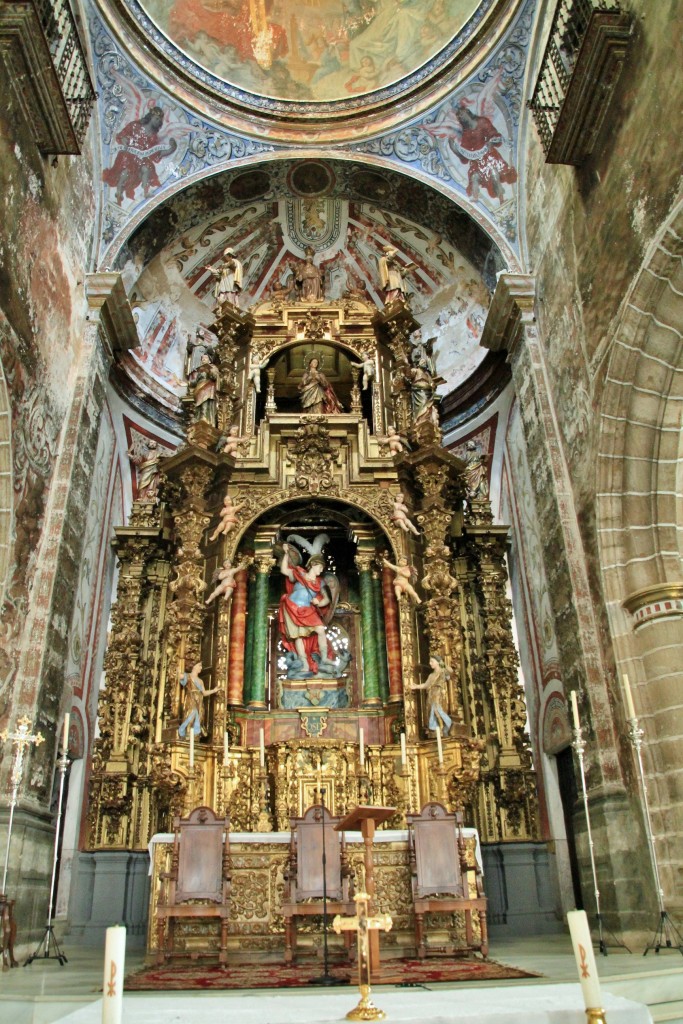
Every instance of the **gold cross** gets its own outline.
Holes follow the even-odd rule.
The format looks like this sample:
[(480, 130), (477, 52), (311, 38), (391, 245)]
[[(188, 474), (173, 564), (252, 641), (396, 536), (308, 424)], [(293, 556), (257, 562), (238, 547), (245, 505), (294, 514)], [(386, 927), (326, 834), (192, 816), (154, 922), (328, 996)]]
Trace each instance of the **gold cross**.
[(385, 1012), (375, 1006), (370, 998), (369, 930), (380, 930), (389, 931), (393, 924), (391, 916), (387, 913), (371, 916), (367, 910), (371, 898), (368, 893), (361, 892), (353, 896), (357, 906), (356, 916), (343, 918), (337, 914), (333, 921), (333, 930), (338, 934), (344, 931), (357, 931), (358, 953), (358, 981), (361, 997), (359, 1004), (346, 1014), (347, 1019), (365, 1021), (383, 1020), (386, 1016)]

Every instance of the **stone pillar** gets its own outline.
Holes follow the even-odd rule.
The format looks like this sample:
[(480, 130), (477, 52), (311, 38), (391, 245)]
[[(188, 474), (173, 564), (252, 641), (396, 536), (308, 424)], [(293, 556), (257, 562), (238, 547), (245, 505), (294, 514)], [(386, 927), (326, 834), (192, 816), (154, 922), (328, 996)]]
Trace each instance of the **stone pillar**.
[(381, 582), (383, 603), (388, 673), (389, 703), (399, 703), (403, 698), (403, 684), (400, 633), (399, 612), (393, 586), (393, 570), (385, 566), (382, 570)]
[[(44, 515), (26, 616), (6, 653), (16, 665), (7, 727), (13, 732), (18, 719), (26, 714), (47, 739), (44, 744), (27, 752), (12, 845), (12, 861), (20, 850), (23, 865), (32, 865), (28, 871), (23, 870), (20, 885), (11, 871), (8, 885), (17, 902), (15, 914), (20, 924), (20, 942), (33, 945), (43, 928), (54, 837), (49, 809), (61, 713), (69, 696), (64, 696), (69, 641), (69, 625), (72, 621), (94, 474), (98, 440), (110, 366), (116, 352), (128, 350), (138, 344), (137, 330), (119, 273), (87, 275), (85, 289), (87, 308), (80, 345), (72, 347), (80, 358), (73, 368), (73, 389), (65, 411), (58, 448), (45, 498)], [(0, 767), (0, 792), (7, 793), (12, 757), (3, 755)], [(6, 811), (0, 812), (0, 847), (4, 852)]]
[(361, 606), (361, 619), (363, 662), (363, 706), (381, 706), (377, 660), (377, 653), (375, 627), (374, 600), (372, 578), (373, 554), (369, 553), (360, 553), (355, 557), (359, 575)]
[[(535, 281), (530, 275), (500, 274), (480, 344), (493, 351), (507, 350), (522, 421), (541, 534), (544, 540), (544, 559), (565, 692), (578, 690), (589, 741), (589, 798), (595, 817), (593, 828), (598, 875), (608, 927), (623, 932), (625, 927), (644, 927), (647, 911), (642, 909), (642, 876), (647, 870), (647, 852), (639, 825), (638, 804), (629, 798), (619, 753), (623, 743), (617, 733), (608, 686), (612, 666), (605, 660), (588, 572), (586, 553), (575, 506), (572, 484), (565, 458), (544, 351), (535, 318)], [(593, 886), (587, 857), (581, 857), (582, 889), (589, 906)], [(575, 829), (580, 834), (586, 829), (582, 812), (576, 814)]]
[(246, 572), (240, 572), (235, 578), (235, 588), (233, 594), (231, 608), (228, 685), (227, 701), (229, 706), (241, 706), (244, 702), (246, 621), (247, 595), (247, 586), (248, 576)]
[(273, 563), (272, 554), (257, 555), (255, 561), (256, 569), (254, 602), (253, 652), (251, 690), (249, 700), (249, 708), (254, 709), (266, 708), (268, 623), (269, 578)]
[(373, 605), (373, 610), (375, 627), (377, 666), (378, 675), (379, 693), (383, 703), (389, 701), (389, 685), (387, 661), (387, 650), (383, 603), (382, 584), (379, 572), (375, 565), (372, 571)]

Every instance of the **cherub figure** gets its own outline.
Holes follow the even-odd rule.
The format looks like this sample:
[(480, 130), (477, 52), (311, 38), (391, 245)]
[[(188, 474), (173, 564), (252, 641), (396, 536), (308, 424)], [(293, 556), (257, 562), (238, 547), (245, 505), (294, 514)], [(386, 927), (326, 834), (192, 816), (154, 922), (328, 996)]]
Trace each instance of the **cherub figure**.
[(252, 384), (256, 393), (260, 394), (261, 390), (261, 373), (268, 363), (268, 359), (261, 360), (258, 350), (252, 350), (250, 354), (250, 360), (248, 374), (248, 379)]
[(236, 576), (247, 568), (250, 563), (250, 559), (246, 558), (241, 561), (237, 566), (233, 566), (231, 560), (228, 558), (224, 560), (222, 568), (218, 569), (212, 578), (212, 582), (218, 582), (218, 584), (206, 600), (205, 605), (209, 605), (216, 598), (222, 595), (227, 603), (232, 596), (236, 585)]
[(226, 492), (223, 505), (219, 514), (220, 520), (213, 533), (209, 538), (209, 543), (213, 542), (218, 536), (222, 535), (226, 536), (237, 525), (237, 513), (243, 508), (243, 504), (234, 504), (232, 497)]
[(359, 364), (362, 370), (362, 389), (366, 391), (376, 377), (376, 369), (374, 356), (371, 348), (367, 348), (362, 351), (363, 361)]
[(412, 599), (415, 604), (422, 604), (421, 599), (412, 585), (411, 580), (417, 577), (415, 570), (409, 563), (408, 559), (404, 556), (399, 556), (397, 565), (392, 564), (386, 557), (382, 557), (382, 564), (393, 570), (396, 574), (393, 582), (397, 601), (400, 601), (401, 595), (406, 594)]
[(419, 531), (408, 515), (409, 510), (405, 503), (403, 494), (399, 491), (394, 500), (394, 504), (391, 518), (405, 533), (412, 532), (415, 536), (419, 536)]
[(382, 444), (387, 445), (392, 456), (399, 454), (405, 451), (405, 442), (394, 425), (388, 425), (386, 436), (378, 436), (377, 440)]
[(227, 437), (222, 437), (217, 447), (218, 451), (236, 458), (240, 453), (239, 446), (245, 442), (249, 441), (249, 436), (240, 436), (239, 429), (239, 425), (233, 424), (229, 428)]
[(217, 692), (218, 686), (207, 691), (200, 676), (203, 666), (201, 660), (194, 665), (189, 674), (185, 672), (180, 672), (180, 685), (186, 690), (186, 709), (188, 713), (178, 729), (179, 738), (184, 739), (189, 727), (198, 738), (203, 732), (202, 712), (204, 698)]

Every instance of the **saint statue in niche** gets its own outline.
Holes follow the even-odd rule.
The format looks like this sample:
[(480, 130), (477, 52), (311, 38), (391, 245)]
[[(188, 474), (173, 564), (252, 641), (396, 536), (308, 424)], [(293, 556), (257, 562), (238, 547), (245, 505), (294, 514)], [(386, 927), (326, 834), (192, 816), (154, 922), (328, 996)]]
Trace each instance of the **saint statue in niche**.
[[(281, 642), (288, 653), (286, 657), (289, 678), (309, 678), (313, 676), (334, 677), (342, 673), (348, 664), (349, 656), (335, 658), (326, 631), (335, 611), (339, 594), (339, 581), (335, 574), (326, 570), (326, 561), (322, 552), (329, 539), (327, 533), (316, 534), (312, 543), (297, 534), (290, 534), (283, 546), (283, 554), (279, 568), (285, 579), (285, 592), (280, 600), (278, 615), (278, 624)], [(310, 554), (304, 569), (302, 555), (294, 542)]]
[(318, 357), (310, 357), (299, 386), (302, 409), (306, 414), (329, 414), (342, 413), (343, 409), (331, 385), (320, 368), (321, 362)]

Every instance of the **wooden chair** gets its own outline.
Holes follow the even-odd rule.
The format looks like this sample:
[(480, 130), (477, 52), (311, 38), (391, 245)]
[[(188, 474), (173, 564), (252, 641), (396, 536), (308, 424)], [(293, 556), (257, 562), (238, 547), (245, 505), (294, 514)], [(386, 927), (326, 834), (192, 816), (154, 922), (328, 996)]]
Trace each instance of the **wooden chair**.
[(227, 938), (231, 879), (230, 874), (229, 815), (220, 820), (209, 807), (198, 807), (186, 818), (175, 817), (174, 822), (175, 835), (172, 855), (171, 870), (161, 874), (162, 888), (156, 912), (157, 939), (158, 943), (157, 963), (161, 963), (175, 955), (175, 923), (177, 919), (219, 918), (221, 923), (219, 962), (225, 963), (227, 959)]
[[(334, 830), (340, 818), (333, 818), (328, 810), (319, 805), (314, 805), (306, 811), (303, 818), (291, 818), (290, 860), (285, 876), (286, 886), (282, 912), (285, 924), (285, 962), (290, 963), (295, 959), (297, 939), (296, 924), (298, 917), (309, 917), (323, 914), (323, 831), (324, 835), (326, 866), (327, 914), (355, 915), (357, 909), (350, 890), (350, 872), (346, 858), (344, 834)], [(351, 947), (353, 936), (349, 933), (344, 933), (347, 950)]]
[[(462, 912), (465, 916), (466, 940), (465, 949), (471, 952), (479, 951), (485, 959), (488, 953), (487, 916), (487, 900), (483, 892), (480, 869), (473, 859), (469, 863), (461, 826), (463, 816), (448, 813), (442, 804), (433, 802), (425, 805), (420, 814), (407, 816), (410, 833), (410, 854), (415, 922), (415, 941), (418, 958), (424, 958), (428, 951), (424, 931), (424, 914)], [(473, 911), (478, 914), (480, 938), (475, 941), (472, 917)]]

